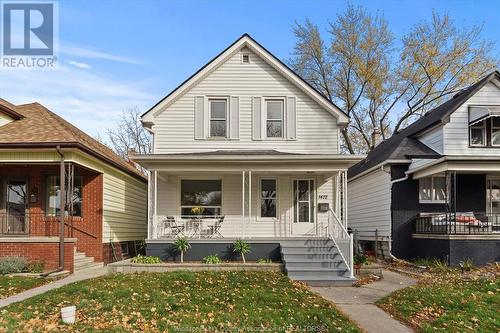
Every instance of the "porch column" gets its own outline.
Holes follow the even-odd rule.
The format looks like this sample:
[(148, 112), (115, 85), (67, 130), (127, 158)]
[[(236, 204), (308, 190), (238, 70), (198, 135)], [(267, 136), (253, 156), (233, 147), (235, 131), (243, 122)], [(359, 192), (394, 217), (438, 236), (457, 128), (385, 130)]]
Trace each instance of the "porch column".
[(148, 172), (148, 239), (155, 238), (156, 233), (155, 232), (156, 227), (157, 199), (157, 170), (153, 170)]

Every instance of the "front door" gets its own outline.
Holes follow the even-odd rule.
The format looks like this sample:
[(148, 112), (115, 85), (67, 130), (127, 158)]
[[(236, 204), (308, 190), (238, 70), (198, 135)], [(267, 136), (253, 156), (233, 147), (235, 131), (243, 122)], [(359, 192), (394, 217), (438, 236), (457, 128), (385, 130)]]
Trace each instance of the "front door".
[(293, 182), (293, 201), (294, 205), (293, 210), (292, 233), (295, 235), (316, 235), (316, 221), (315, 198), (315, 181), (312, 179), (295, 179)]
[(27, 233), (26, 221), (27, 221), (26, 211), (27, 207), (27, 182), (24, 180), (7, 180), (5, 212), (6, 212), (3, 229), (3, 232), (9, 234), (23, 234)]

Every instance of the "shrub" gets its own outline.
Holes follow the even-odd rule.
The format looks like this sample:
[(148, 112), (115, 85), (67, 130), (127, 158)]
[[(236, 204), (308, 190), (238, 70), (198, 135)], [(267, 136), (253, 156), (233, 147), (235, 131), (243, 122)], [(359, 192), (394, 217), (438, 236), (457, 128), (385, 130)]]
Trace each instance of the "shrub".
[(364, 253), (360, 252), (354, 255), (354, 264), (359, 265), (363, 265), (367, 263), (367, 257)]
[(40, 261), (32, 261), (34, 262), (30, 262), (27, 267), (27, 271), (31, 273), (42, 273), (44, 270), (44, 263)]
[(188, 241), (186, 237), (180, 237), (174, 242), (174, 246), (179, 253), (180, 251), (181, 257), (181, 263), (183, 263), (184, 259), (184, 254), (191, 246)]
[(437, 259), (434, 259), (430, 267), (431, 267), (431, 270), (438, 273), (443, 273), (449, 271), (450, 269), (446, 261)]
[(244, 263), (246, 263), (245, 257), (245, 253), (246, 254), (250, 252), (250, 244), (247, 242), (243, 240), (239, 239), (240, 240), (236, 240), (233, 245), (234, 252), (240, 253), (241, 256)]
[(257, 262), (259, 264), (271, 264), (272, 262), (272, 260), (270, 259), (266, 259), (260, 258), (262, 259), (258, 259)]
[(27, 272), (28, 264), (28, 262), (26, 258), (14, 256), (9, 256), (11, 257), (6, 257), (0, 258), (0, 274), (5, 274), (16, 273)]
[(214, 255), (210, 255), (203, 258), (203, 263), (208, 264), (218, 264), (222, 263), (222, 261), (218, 256), (217, 254), (212, 254)]
[(475, 266), (474, 267), (473, 260), (470, 258), (463, 261), (462, 260), (459, 264), (462, 271), (463, 272), (468, 272), (473, 270)]
[(138, 255), (134, 257), (131, 260), (132, 263), (149, 264), (156, 264), (161, 263), (160, 259), (158, 257), (154, 256), (148, 256)]

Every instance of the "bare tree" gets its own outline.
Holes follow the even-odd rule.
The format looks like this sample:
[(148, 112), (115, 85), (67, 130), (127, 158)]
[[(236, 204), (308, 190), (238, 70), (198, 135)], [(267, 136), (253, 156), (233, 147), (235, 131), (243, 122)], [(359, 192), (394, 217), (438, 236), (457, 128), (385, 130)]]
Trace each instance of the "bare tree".
[(387, 138), (409, 122), (454, 93), (473, 82), (497, 66), (498, 61), (490, 55), (493, 43), (480, 39), (481, 26), (475, 26), (470, 29), (458, 30), (447, 15), (441, 16), (435, 13), (430, 22), (421, 22), (402, 38), (402, 47), (398, 49), (394, 47), (394, 39), (387, 22), (381, 15), (371, 15), (361, 7), (348, 6), (347, 10), (337, 16), (336, 20), (330, 23), (329, 32), (330, 40), (328, 44), (322, 37), (319, 28), (308, 19), (302, 24), (296, 23), (293, 29), (296, 39), (296, 43), (290, 65), (295, 70), (329, 99), (339, 105), (351, 118), (350, 125), (342, 131), (344, 150), (350, 153), (366, 152), (374, 148), (370, 135), (377, 129), (381, 131), (383, 138)]
[(151, 135), (145, 130), (140, 121), (140, 111), (135, 107), (123, 111), (117, 123), (115, 128), (109, 129), (106, 130), (106, 141), (115, 152), (126, 160), (129, 160), (129, 153), (134, 152), (138, 154), (146, 154), (150, 153), (152, 148)]

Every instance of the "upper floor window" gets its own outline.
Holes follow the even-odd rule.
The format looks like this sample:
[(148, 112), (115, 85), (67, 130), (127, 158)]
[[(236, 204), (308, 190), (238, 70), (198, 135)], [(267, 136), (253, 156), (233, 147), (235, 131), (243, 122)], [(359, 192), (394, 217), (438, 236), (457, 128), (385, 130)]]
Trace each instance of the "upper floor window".
[(446, 199), (446, 178), (443, 176), (432, 176), (419, 179), (419, 203), (445, 203)]
[(494, 146), (500, 146), (500, 118), (498, 117), (492, 117), (491, 120), (491, 144)]
[(266, 99), (266, 136), (269, 138), (283, 138), (284, 133), (283, 129), (284, 117), (284, 99)]
[(227, 99), (223, 98), (215, 98), (213, 99), (209, 99), (209, 104), (210, 126), (210, 137), (227, 137), (227, 118), (228, 104)]
[(500, 146), (500, 106), (469, 106), (469, 145), (472, 147), (483, 147)]
[(477, 123), (470, 125), (470, 145), (473, 146), (485, 146), (486, 144), (486, 121), (484, 120)]

